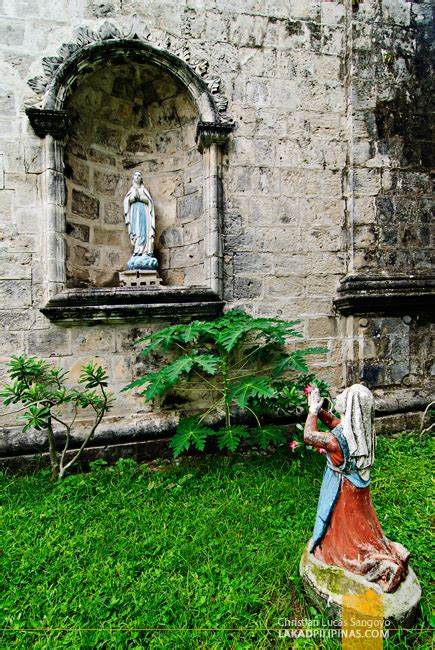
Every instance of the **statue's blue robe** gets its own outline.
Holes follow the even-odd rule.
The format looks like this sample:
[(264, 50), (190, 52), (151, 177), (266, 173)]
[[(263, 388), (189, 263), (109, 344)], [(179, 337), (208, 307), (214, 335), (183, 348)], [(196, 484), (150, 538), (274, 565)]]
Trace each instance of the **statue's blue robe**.
[(137, 242), (139, 246), (145, 246), (147, 237), (146, 214), (146, 207), (144, 203), (138, 201), (133, 203), (131, 209), (131, 232), (135, 233), (137, 237)]

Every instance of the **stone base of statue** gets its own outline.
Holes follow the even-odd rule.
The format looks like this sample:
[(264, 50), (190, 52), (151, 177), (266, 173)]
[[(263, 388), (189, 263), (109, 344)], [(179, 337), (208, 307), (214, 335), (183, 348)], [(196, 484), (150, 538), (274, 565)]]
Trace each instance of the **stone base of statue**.
[(151, 255), (133, 255), (129, 260), (127, 264), (127, 270), (156, 270), (158, 267), (158, 260)]
[(151, 288), (158, 289), (160, 286), (162, 281), (155, 270), (126, 270), (128, 271), (119, 272), (119, 282), (121, 286)]
[(343, 603), (347, 609), (352, 602), (351, 611), (355, 611), (355, 618), (368, 616), (362, 607), (359, 612), (354, 604), (358, 602), (358, 598), (347, 598), (345, 597), (362, 595), (361, 603), (369, 589), (378, 595), (386, 627), (396, 628), (400, 626), (406, 628), (411, 627), (417, 614), (421, 591), (419, 582), (411, 567), (407, 576), (394, 593), (385, 593), (377, 583), (367, 581), (363, 576), (355, 574), (336, 566), (326, 564), (318, 559), (309, 551), (311, 544), (311, 540), (305, 549), (301, 559), (299, 570), (303, 581), (306, 594), (312, 604), (330, 619), (342, 619)]

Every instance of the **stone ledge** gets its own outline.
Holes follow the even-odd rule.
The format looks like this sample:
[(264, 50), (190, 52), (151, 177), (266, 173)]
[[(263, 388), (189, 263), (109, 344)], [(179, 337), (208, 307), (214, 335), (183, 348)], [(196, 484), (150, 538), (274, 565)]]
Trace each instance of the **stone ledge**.
[(427, 275), (400, 275), (395, 276), (381, 275), (349, 275), (341, 280), (337, 290), (337, 296), (334, 300), (334, 307), (341, 315), (360, 315), (364, 314), (389, 315), (409, 313), (417, 311), (434, 312), (435, 282), (435, 276), (427, 274)]
[(220, 299), (218, 295), (209, 289), (197, 287), (189, 288), (123, 288), (71, 289), (66, 289), (55, 296), (40, 310), (50, 320), (60, 325), (74, 325), (82, 323), (131, 322), (146, 320), (167, 318), (174, 319), (213, 318), (221, 314), (225, 303)]
[(376, 592), (382, 598), (384, 619), (389, 621), (389, 626), (394, 628), (401, 627), (408, 628), (412, 626), (417, 613), (419, 600), (421, 596), (421, 588), (414, 571), (410, 568), (406, 578), (394, 593), (385, 593), (375, 582), (369, 582), (363, 577), (336, 566), (330, 565), (318, 560), (309, 550), (311, 543), (311, 539), (303, 553), (300, 563), (299, 571), (303, 581), (305, 590), (310, 601), (320, 610), (325, 610), (330, 618), (341, 618), (343, 595), (353, 595), (362, 594), (370, 589)]

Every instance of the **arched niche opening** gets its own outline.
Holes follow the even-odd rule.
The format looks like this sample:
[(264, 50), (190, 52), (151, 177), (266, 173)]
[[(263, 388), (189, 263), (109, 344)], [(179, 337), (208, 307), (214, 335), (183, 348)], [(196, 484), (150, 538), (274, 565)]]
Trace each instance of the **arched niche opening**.
[[(46, 160), (45, 183), (46, 281), (48, 302), (40, 311), (58, 323), (85, 321), (127, 320), (185, 313), (192, 317), (215, 312), (222, 307), (222, 252), (220, 173), (221, 149), (233, 127), (222, 121), (206, 84), (186, 63), (172, 54), (136, 40), (111, 40), (87, 44), (77, 49), (57, 69), (46, 92), (42, 109), (27, 109), (27, 114), (36, 133), (45, 139)], [(122, 271), (131, 252), (123, 216), (122, 200), (131, 183), (132, 172), (141, 169), (156, 206), (156, 252), (165, 286), (159, 290), (133, 289), (118, 286), (118, 271)]]
[(125, 270), (131, 250), (123, 215), (123, 198), (131, 184), (132, 171), (139, 168), (155, 203), (156, 225), (155, 253), (159, 263), (159, 273), (165, 286), (189, 287), (206, 285), (204, 266), (204, 217), (202, 156), (196, 144), (196, 130), (199, 119), (197, 108), (180, 82), (154, 64), (120, 64), (107, 66), (83, 77), (77, 85), (65, 105), (71, 124), (64, 155), (67, 194), (66, 209), (66, 287), (118, 287), (118, 272)]

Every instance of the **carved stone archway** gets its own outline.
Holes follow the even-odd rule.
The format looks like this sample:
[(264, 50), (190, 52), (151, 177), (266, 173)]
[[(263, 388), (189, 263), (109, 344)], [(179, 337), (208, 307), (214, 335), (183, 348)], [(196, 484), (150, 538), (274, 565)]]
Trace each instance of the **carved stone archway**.
[[(220, 185), (221, 147), (226, 141), (233, 127), (231, 119), (225, 111), (227, 104), (225, 97), (219, 92), (220, 81), (218, 77), (208, 75), (206, 62), (190, 53), (187, 46), (176, 42), (176, 53), (150, 42), (135, 24), (126, 34), (110, 23), (104, 23), (97, 32), (84, 27), (77, 32), (77, 41), (61, 46), (59, 56), (43, 59), (44, 75), (28, 82), (40, 97), (39, 105), (27, 108), (26, 112), (35, 132), (45, 143), (45, 170), (43, 174), (44, 219), (45, 223), (46, 303), (40, 310), (51, 319), (61, 323), (82, 321), (129, 320), (152, 316), (161, 317), (166, 314), (185, 313), (191, 316), (217, 312), (222, 306), (222, 223)], [(148, 291), (144, 289), (132, 291), (124, 288), (94, 289), (65, 289), (65, 209), (64, 144), (68, 131), (69, 121), (66, 104), (77, 83), (87, 75), (109, 64), (152, 64), (173, 77), (185, 90), (196, 106), (199, 118), (197, 129), (197, 146), (202, 155), (203, 182), (204, 256), (204, 282), (202, 288), (185, 287)]]

